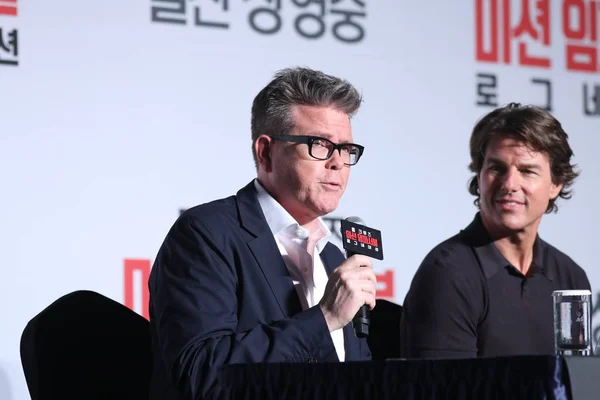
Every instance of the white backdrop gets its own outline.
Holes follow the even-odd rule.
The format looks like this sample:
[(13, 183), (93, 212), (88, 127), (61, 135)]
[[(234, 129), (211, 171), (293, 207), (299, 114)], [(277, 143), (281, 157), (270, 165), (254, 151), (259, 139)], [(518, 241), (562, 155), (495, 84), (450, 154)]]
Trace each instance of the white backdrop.
[[(17, 61), (18, 66), (0, 62), (0, 175), (3, 188), (0, 198), (0, 242), (2, 246), (2, 278), (0, 282), (0, 398), (8, 400), (29, 398), (19, 357), (19, 338), (27, 321), (57, 298), (76, 289), (92, 289), (123, 303), (124, 299), (124, 259), (152, 260), (180, 209), (234, 193), (253, 178), (255, 173), (250, 149), (250, 109), (253, 98), (278, 69), (302, 64), (347, 78), (363, 92), (365, 104), (353, 122), (354, 139), (367, 147), (361, 163), (353, 169), (349, 187), (334, 217), (358, 216), (382, 232), (385, 261), (375, 263), (378, 271), (394, 270), (392, 299), (401, 304), (416, 268), (431, 247), (468, 225), (476, 210), (467, 191), (470, 131), (477, 119), (495, 107), (478, 105), (478, 74), (495, 74), (497, 102), (547, 103), (545, 85), (530, 83), (534, 77), (552, 82), (552, 112), (563, 122), (582, 172), (570, 201), (559, 201), (559, 214), (547, 216), (541, 227), (542, 237), (571, 256), (586, 270), (595, 291), (600, 289), (600, 270), (596, 258), (600, 164), (596, 156), (600, 141), (600, 89), (594, 106), (591, 93), (600, 83), (599, 73), (567, 70), (562, 8), (564, 1), (551, 1), (549, 46), (526, 37), (530, 53), (551, 58), (551, 68), (519, 65), (517, 37), (513, 43), (510, 63), (487, 63), (476, 59), (476, 1), (365, 1), (362, 9), (356, 0), (327, 1), (327, 7), (363, 11), (364, 40), (349, 44), (335, 38), (330, 29), (342, 17), (326, 12), (326, 32), (320, 39), (305, 39), (293, 29), (298, 13), (319, 11), (315, 4), (301, 10), (292, 0), (281, 1), (282, 31), (272, 35), (257, 34), (248, 23), (249, 10), (260, 6), (275, 7), (276, 0), (229, 0), (226, 14), (215, 1), (189, 0), (183, 24), (152, 21), (150, 8), (167, 2), (145, 0), (88, 2), (60, 0), (45, 2), (0, 0), (1, 60)], [(194, 7), (201, 7), (201, 19), (231, 23), (228, 29), (194, 25)], [(489, 6), (495, 2), (483, 0), (486, 48), (492, 38)], [(137, 274), (133, 292), (135, 311), (142, 312), (142, 283)], [(521, 21), (523, 0), (511, 0), (511, 26)], [(17, 54), (10, 54), (9, 33), (17, 30)], [(597, 115), (584, 114), (583, 85), (588, 85), (588, 109)], [(315, 20), (302, 26), (316, 32)], [(16, 15), (9, 15), (7, 7), (17, 7)], [(538, 13), (532, 0), (530, 12)], [(269, 19), (258, 20), (267, 27)]]

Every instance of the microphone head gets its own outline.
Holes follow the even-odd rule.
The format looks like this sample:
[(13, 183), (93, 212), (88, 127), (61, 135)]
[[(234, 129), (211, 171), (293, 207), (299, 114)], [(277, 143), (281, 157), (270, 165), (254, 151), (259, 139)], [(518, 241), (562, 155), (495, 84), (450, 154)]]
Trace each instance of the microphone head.
[(365, 225), (365, 223), (360, 217), (356, 216), (351, 216), (344, 219), (349, 222), (358, 224), (363, 225)]

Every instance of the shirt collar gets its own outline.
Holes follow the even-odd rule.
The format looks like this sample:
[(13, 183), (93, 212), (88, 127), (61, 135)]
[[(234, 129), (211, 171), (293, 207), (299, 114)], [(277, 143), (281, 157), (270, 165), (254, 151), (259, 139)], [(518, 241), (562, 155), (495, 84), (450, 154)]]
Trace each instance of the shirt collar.
[[(489, 279), (494, 276), (497, 272), (503, 268), (511, 268), (516, 269), (500, 252), (496, 246), (482, 223), (479, 211), (470, 225), (465, 228), (462, 232), (466, 240), (473, 248), (479, 260), (486, 278)], [(532, 263), (532, 267), (538, 268), (546, 278), (553, 280), (545, 267), (544, 259), (545, 257), (545, 244), (537, 234), (534, 244), (534, 255)]]
[[(264, 188), (256, 178), (254, 184), (257, 191), (257, 197), (261, 208), (266, 219), (268, 225), (274, 236), (280, 237), (282, 234), (290, 238), (307, 239), (309, 234), (308, 230), (300, 225), (288, 212), (285, 208), (272, 197)], [(316, 247), (319, 253), (324, 249), (331, 236), (331, 231), (322, 219), (318, 217), (319, 227), (318, 231), (312, 233), (317, 240)]]

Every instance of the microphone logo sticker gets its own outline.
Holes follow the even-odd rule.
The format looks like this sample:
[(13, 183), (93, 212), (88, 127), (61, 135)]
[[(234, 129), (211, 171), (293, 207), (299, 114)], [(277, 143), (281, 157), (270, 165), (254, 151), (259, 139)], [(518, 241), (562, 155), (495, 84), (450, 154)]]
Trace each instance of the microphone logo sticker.
[(368, 256), (379, 260), (383, 260), (383, 253), (381, 237), (381, 232), (378, 230), (345, 220), (341, 220), (341, 227), (343, 248), (347, 251)]

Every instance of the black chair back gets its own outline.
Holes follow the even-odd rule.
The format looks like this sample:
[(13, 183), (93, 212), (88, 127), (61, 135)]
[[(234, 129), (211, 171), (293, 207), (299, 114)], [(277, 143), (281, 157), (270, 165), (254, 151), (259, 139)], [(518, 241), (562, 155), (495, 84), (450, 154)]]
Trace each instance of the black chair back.
[(369, 334), (367, 341), (371, 351), (373, 360), (383, 360), (393, 358), (400, 358), (400, 323), (402, 312), (402, 306), (384, 299), (376, 299), (376, 306), (371, 312)]
[(67, 399), (148, 399), (150, 378), (152, 369), (149, 324), (147, 320), (119, 303), (92, 291), (77, 291), (61, 297), (33, 318), (24, 329), (21, 339), (21, 359), (27, 384), (32, 400)]

